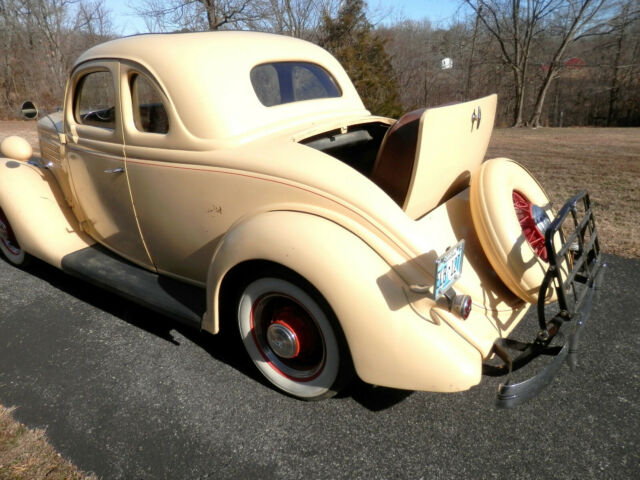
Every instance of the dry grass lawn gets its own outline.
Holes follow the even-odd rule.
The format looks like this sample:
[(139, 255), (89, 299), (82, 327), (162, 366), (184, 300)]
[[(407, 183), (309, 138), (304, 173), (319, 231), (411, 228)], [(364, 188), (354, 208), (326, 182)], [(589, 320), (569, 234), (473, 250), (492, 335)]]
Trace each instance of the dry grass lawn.
[(14, 420), (11, 415), (12, 409), (8, 409), (0, 405), (0, 480), (30, 480), (39, 479), (62, 480), (78, 480), (82, 479), (91, 480), (97, 479), (96, 475), (87, 475), (77, 470), (72, 464), (61, 457), (47, 441), (43, 431), (29, 429)]
[(627, 257), (640, 257), (640, 128), (541, 128), (537, 129), (499, 129), (494, 132), (488, 153), (488, 158), (501, 156), (511, 158), (526, 166), (540, 181), (547, 191), (555, 207), (559, 208), (565, 200), (582, 189), (589, 191), (601, 240), (601, 246), (605, 252)]

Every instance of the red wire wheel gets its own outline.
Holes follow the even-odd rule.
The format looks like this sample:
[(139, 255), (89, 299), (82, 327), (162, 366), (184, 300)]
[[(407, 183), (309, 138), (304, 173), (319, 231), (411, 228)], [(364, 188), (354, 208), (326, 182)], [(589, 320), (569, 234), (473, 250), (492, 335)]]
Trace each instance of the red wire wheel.
[[(503, 158), (496, 158), (483, 163), (478, 171), (473, 174), (470, 189), (470, 207), (474, 225), (485, 254), (495, 271), (508, 288), (525, 302), (536, 303), (540, 286), (548, 268), (548, 254), (546, 250), (544, 232), (554, 215), (547, 195), (542, 187), (526, 169), (514, 161)], [(552, 295), (546, 301), (554, 300)]]
[(513, 191), (512, 196), (514, 208), (520, 225), (527, 241), (536, 254), (544, 261), (548, 263), (548, 256), (545, 244), (545, 237), (543, 232), (541, 232), (539, 224), (534, 216), (534, 208), (538, 206), (533, 204), (521, 193), (517, 191)]

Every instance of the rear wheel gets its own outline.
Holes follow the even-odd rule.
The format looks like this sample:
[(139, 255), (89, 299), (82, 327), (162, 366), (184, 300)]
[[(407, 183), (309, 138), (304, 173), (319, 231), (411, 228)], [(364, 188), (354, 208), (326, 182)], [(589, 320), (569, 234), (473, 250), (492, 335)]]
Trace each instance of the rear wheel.
[(29, 262), (30, 257), (19, 245), (14, 233), (8, 220), (1, 208), (0, 210), (0, 250), (8, 261), (14, 265), (19, 266), (24, 266)]
[(243, 343), (252, 360), (264, 376), (276, 387), (296, 397), (306, 400), (317, 400), (333, 397), (350, 379), (352, 369), (349, 354), (339, 326), (325, 301), (313, 289), (300, 282), (273, 276), (266, 276), (249, 282), (240, 294), (238, 306), (238, 324)]

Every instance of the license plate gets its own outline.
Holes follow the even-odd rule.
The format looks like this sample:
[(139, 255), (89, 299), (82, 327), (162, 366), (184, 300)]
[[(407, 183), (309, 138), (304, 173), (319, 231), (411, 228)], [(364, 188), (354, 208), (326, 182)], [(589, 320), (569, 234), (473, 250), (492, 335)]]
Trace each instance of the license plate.
[(458, 244), (446, 251), (443, 255), (436, 259), (434, 296), (436, 300), (442, 296), (458, 279), (461, 275), (464, 249), (464, 240), (461, 240)]

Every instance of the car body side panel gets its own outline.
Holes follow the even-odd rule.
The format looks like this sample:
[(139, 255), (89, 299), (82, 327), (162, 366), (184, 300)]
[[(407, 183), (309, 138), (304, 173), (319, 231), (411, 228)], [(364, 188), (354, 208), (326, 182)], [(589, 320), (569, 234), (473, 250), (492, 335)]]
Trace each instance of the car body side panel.
[[(150, 252), (160, 272), (185, 279), (193, 283), (205, 283), (209, 262), (220, 240), (233, 225), (246, 217), (272, 210), (284, 210), (322, 212), (323, 216), (333, 217), (359, 231), (380, 249), (386, 252), (388, 258), (401, 258), (398, 252), (371, 233), (370, 229), (358, 223), (358, 218), (345, 206), (322, 195), (310, 188), (265, 175), (225, 168), (191, 167), (187, 165), (137, 161), (128, 161), (128, 167), (136, 209), (139, 213), (140, 225)], [(166, 192), (184, 192), (168, 199)]]
[[(260, 259), (274, 262), (292, 269), (312, 283), (329, 303), (337, 317), (344, 332), (358, 375), (366, 382), (400, 388), (447, 392), (465, 390), (478, 383), (481, 375), (481, 354), (447, 324), (423, 319), (413, 311), (403, 289), (403, 282), (384, 260), (359, 238), (335, 223), (314, 215), (281, 211), (261, 214), (241, 222), (225, 236), (215, 254), (208, 273), (208, 312), (202, 328), (212, 332), (218, 331), (219, 288), (224, 275), (235, 265), (248, 260)], [(235, 328), (233, 319), (226, 319), (228, 327)], [(335, 265), (340, 265), (340, 277), (336, 277)]]
[[(396, 232), (385, 229), (380, 221), (346, 199), (338, 197), (321, 183), (302, 182), (306, 174), (319, 182), (328, 175), (335, 179), (334, 184), (349, 183), (351, 196), (363, 203), (368, 199), (378, 217), (387, 212), (404, 221), (409, 228), (412, 224), (395, 204), (381, 191), (359, 173), (335, 159), (293, 142), (264, 145), (272, 153), (260, 156), (257, 148), (224, 150), (207, 152), (184, 152), (127, 146), (127, 167), (133, 198), (143, 236), (159, 272), (197, 283), (205, 284), (208, 264), (218, 242), (230, 227), (245, 217), (271, 210), (323, 211), (325, 215), (352, 224), (349, 228), (372, 244), (391, 262), (402, 262), (403, 251), (395, 242)], [(204, 164), (201, 158), (206, 158), (211, 166)], [(316, 175), (312, 172), (325, 172)]]
[[(381, 191), (364, 177), (337, 160), (295, 143), (280, 142), (275, 145), (265, 142), (264, 147), (274, 153), (267, 159), (258, 156), (257, 147), (188, 154), (160, 149), (127, 147), (127, 162), (134, 202), (144, 237), (160, 273), (205, 286), (210, 259), (226, 233), (253, 216), (276, 210), (304, 212), (325, 218), (353, 234), (376, 253), (403, 282), (415, 310), (430, 322), (433, 301), (423, 295), (414, 295), (407, 289), (411, 284), (432, 285), (435, 259), (463, 238), (467, 245), (462, 278), (457, 282), (456, 291), (472, 295), (475, 305), (470, 318), (465, 321), (446, 313), (439, 315), (484, 355), (488, 355), (495, 339), (513, 329), (527, 307), (504, 286), (489, 264), (475, 235), (466, 191), (457, 195), (418, 221), (412, 221)], [(322, 184), (323, 174), (335, 179), (332, 185)], [(200, 156), (219, 166), (203, 165)], [(176, 158), (195, 160), (188, 163), (176, 163)], [(287, 226), (272, 225), (275, 231), (285, 230)], [(341, 189), (348, 193), (341, 198), (336, 195)], [(411, 245), (399, 245), (396, 239), (402, 239)], [(302, 183), (305, 174), (311, 178), (306, 185)], [(157, 160), (138, 160), (145, 157)], [(328, 276), (334, 270), (327, 268)]]
[(0, 157), (0, 205), (7, 217), (22, 249), (60, 269), (62, 257), (91, 245), (95, 242), (81, 231), (75, 218), (68, 207), (53, 175), (48, 171), (26, 163)]

